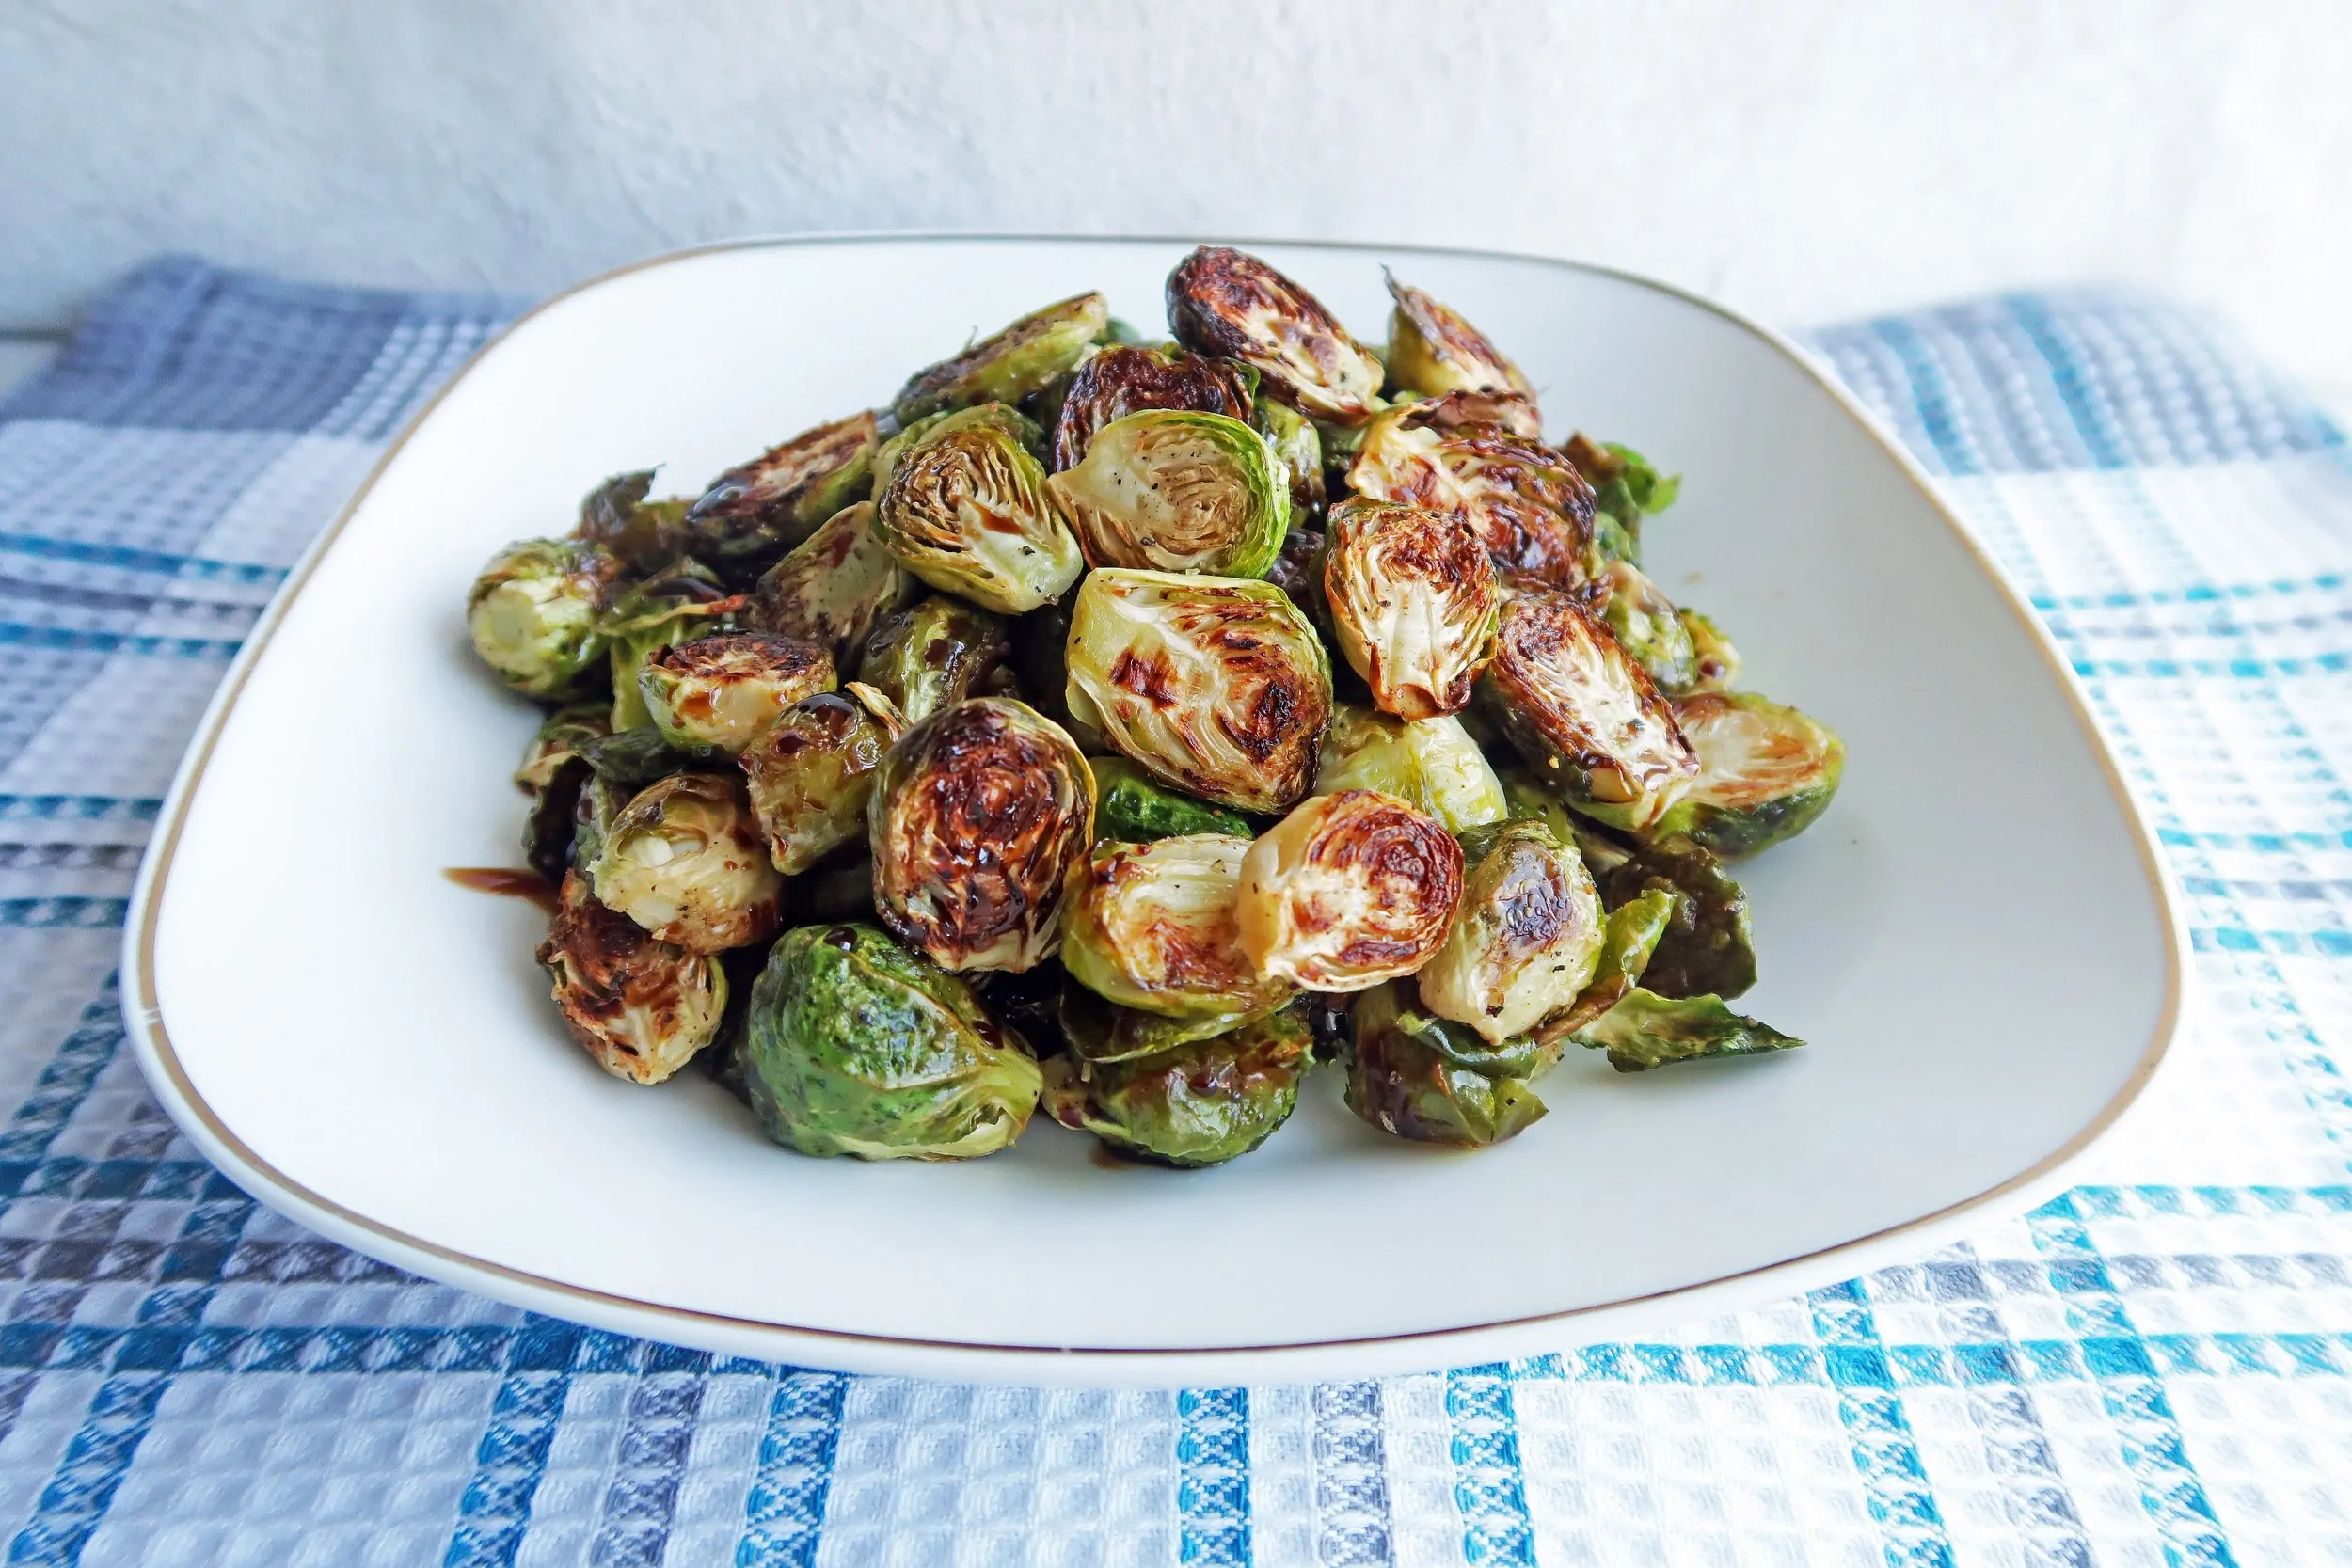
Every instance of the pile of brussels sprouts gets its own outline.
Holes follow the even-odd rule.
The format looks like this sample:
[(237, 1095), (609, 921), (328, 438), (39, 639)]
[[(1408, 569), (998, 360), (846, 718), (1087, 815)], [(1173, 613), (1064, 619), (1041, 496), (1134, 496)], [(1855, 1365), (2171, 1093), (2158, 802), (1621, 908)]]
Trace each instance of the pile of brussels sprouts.
[(721, 476), (696, 499), (651, 499), (651, 472), (618, 475), (589, 495), (571, 536), (510, 546), (480, 575), (467, 603), (474, 649), (511, 688), (550, 709), (522, 766), (528, 861), (562, 891), (540, 957), (573, 1036), (609, 1072), (653, 1085), (699, 1057), (780, 1142), (807, 1154), (964, 1159), (1009, 1146), (1037, 1108), (1129, 1155), (1180, 1166), (1216, 1165), (1255, 1148), (1291, 1116), (1309, 1069), (1334, 1061), (1358, 1116), (1400, 1138), (1466, 1147), (1505, 1140), (1545, 1114), (1532, 1085), (1573, 1044), (1627, 1071), (1799, 1044), (1727, 1006), (1756, 976), (1746, 897), (1723, 863), (1794, 836), (1825, 809), (1843, 764), (1837, 736), (1793, 709), (1730, 689), (1740, 659), (1709, 620), (1674, 605), (1639, 567), (1642, 532), (1677, 486), (1625, 446), (1547, 442), (1527, 377), (1454, 310), (1397, 281), (1386, 349), (1366, 347), (1298, 285), (1246, 253), (1204, 246), (1168, 278), (1168, 341), (1144, 341), (1091, 293), (1048, 307), (913, 377), (891, 404), (805, 432)]

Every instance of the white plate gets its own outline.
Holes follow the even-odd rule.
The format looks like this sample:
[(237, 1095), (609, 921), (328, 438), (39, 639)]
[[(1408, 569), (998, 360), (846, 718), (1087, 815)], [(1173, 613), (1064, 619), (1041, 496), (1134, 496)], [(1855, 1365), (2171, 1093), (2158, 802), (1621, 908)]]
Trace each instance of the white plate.
[(1290, 1128), (1232, 1167), (1191, 1174), (1096, 1166), (1089, 1140), (1039, 1119), (1010, 1154), (967, 1164), (866, 1164), (785, 1153), (697, 1074), (651, 1091), (605, 1077), (564, 1036), (532, 958), (538, 912), (446, 882), (443, 867), (512, 863), (522, 801), (504, 781), (534, 721), (469, 660), (460, 598), (483, 558), (506, 539), (564, 531), (580, 496), (611, 471), (659, 463), (685, 489), (787, 434), (890, 395), (907, 372), (1037, 304), (1095, 287), (1137, 324), (1158, 321), (1163, 277), (1187, 245), (1160, 240), (846, 239), (719, 246), (625, 269), (543, 305), (485, 351), (415, 423), (289, 582), (223, 687), (173, 790), (135, 901), (125, 954), (141, 1062), (173, 1117), (243, 1187), (308, 1226), (406, 1268), (550, 1313), (669, 1340), (831, 1367), (985, 1380), (1191, 1383), (1339, 1376), (1489, 1358), (1641, 1331), (1854, 1274), (2043, 1196), (2146, 1082), (2173, 1031), (2182, 947), (2157, 862), (2060, 661), (1891, 441), (1784, 341), (1717, 308), (1649, 282), (1559, 261), (1295, 244), (1254, 246), (1373, 338), (1386, 322), (1381, 263), (1465, 310), (1529, 370), (1555, 423), (1629, 442), (1686, 474), (1682, 501), (1650, 530), (1653, 572), (1668, 592), (1715, 614), (1748, 657), (1748, 683), (1840, 727), (1851, 756), (1837, 803), (1810, 834), (1746, 867), (1765, 977), (1740, 1006), (1813, 1043), (1794, 1054), (1619, 1077), (1596, 1059), (1569, 1060), (1542, 1083), (1551, 1116), (1515, 1142), (1467, 1157), (1402, 1144), (1354, 1120), (1325, 1070)]

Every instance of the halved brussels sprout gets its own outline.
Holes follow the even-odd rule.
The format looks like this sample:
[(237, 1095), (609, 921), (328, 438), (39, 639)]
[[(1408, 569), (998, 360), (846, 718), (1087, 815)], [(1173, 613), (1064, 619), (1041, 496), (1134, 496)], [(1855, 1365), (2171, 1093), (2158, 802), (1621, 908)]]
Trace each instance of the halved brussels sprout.
[(589, 873), (598, 901), (628, 916), (660, 940), (707, 954), (765, 940), (777, 928), (781, 885), (738, 782), (713, 774), (681, 773), (663, 779), (638, 794), (606, 827)]
[(802, 698), (834, 689), (837, 680), (830, 654), (814, 644), (776, 633), (745, 632), (701, 638), (664, 648), (650, 657), (639, 673), (640, 694), (656, 729), (672, 747), (696, 754), (739, 754), (759, 731)]
[(1174, 346), (1114, 346), (1103, 349), (1077, 367), (1052, 430), (1052, 467), (1057, 472), (1075, 467), (1085, 455), (1094, 434), (1119, 419), (1148, 409), (1187, 410), (1250, 419), (1255, 400), (1241, 370), (1228, 361), (1200, 356)]
[(583, 498), (573, 537), (609, 549), (635, 571), (647, 571), (677, 554), (669, 542), (670, 533), (689, 504), (684, 499), (647, 500), (657, 470), (645, 469), (614, 475)]
[(1227, 247), (1199, 247), (1171, 272), (1167, 286), (1168, 317), (1174, 336), (1194, 352), (1234, 358), (1261, 372), (1266, 392), (1316, 418), (1343, 424), (1359, 424), (1374, 413), (1383, 374), (1381, 362), (1353, 339), (1329, 311), (1302, 288), (1261, 260)]
[(882, 761), (898, 731), (851, 696), (829, 693), (805, 698), (760, 732), (740, 758), (752, 807), (775, 870), (787, 876), (799, 876), (834, 850), (860, 837)]
[(1338, 705), (1324, 737), (1315, 788), (1319, 795), (1352, 789), (1378, 790), (1406, 800), (1454, 832), (1503, 819), (1508, 809), (1500, 779), (1462, 725), (1452, 717), (1408, 721), (1350, 704)]
[(1311, 1061), (1311, 1044), (1305, 1022), (1285, 1011), (1209, 1039), (1180, 1046), (1144, 1059), (1084, 1064), (1066, 1055), (1046, 1062), (1041, 1107), (1057, 1120), (1133, 1156), (1186, 1169), (1222, 1164), (1255, 1149), (1288, 1119), (1296, 1106), (1299, 1085)]
[(1411, 421), (1446, 435), (1465, 429), (1497, 428), (1529, 441), (1540, 441), (1542, 436), (1541, 416), (1532, 395), (1503, 392), (1455, 391), (1434, 397), (1415, 400)]
[(1059, 597), (1085, 570), (1078, 544), (1046, 495), (1044, 468), (1018, 438), (985, 406), (953, 414), (934, 424), (891, 460), (887, 480), (878, 494), (875, 528), (880, 539), (910, 571), (935, 589), (961, 596), (1002, 614), (1020, 614)]
[(1223, 414), (1153, 409), (1124, 416), (1095, 431), (1082, 462), (1044, 482), (1053, 501), (1074, 529), (1089, 563), (1235, 578), (1261, 578), (1276, 559), (1290, 520), (1288, 478), (1267, 439), (1240, 420)]
[(736, 630), (747, 606), (743, 595), (730, 594), (714, 574), (690, 559), (680, 559), (626, 591), (612, 601), (598, 624), (609, 646), (613, 696), (612, 727), (617, 732), (650, 726), (653, 720), (641, 693), (640, 675), (646, 662), (666, 647)]
[(532, 798), (522, 838), (526, 863), (554, 882), (564, 875), (574, 837), (574, 820), (580, 790), (592, 769), (580, 747), (609, 735), (609, 707), (600, 704), (564, 708), (548, 717), (534, 736), (514, 779)]
[(1577, 809), (1611, 825), (1641, 832), (1658, 823), (1699, 772), (1697, 756), (1649, 677), (1607, 630), (1566, 594), (1529, 585), (1510, 594), (1503, 606), (1492, 660), (1479, 687), (1490, 716), (1544, 783)]
[(1243, 816), (1164, 785), (1133, 762), (1118, 756), (1091, 756), (1089, 761), (1098, 788), (1095, 819), (1097, 842), (1108, 840), (1139, 845), (1182, 834), (1220, 833), (1250, 838), (1252, 829)]
[(1465, 1025), (1496, 1045), (1525, 1033), (1569, 1007), (1593, 977), (1605, 936), (1601, 899), (1580, 855), (1540, 821), (1523, 820), (1501, 826), (1491, 846), (1466, 875), (1462, 900), (1443, 945), (1416, 976), (1422, 1008)]
[(1087, 293), (1034, 311), (956, 356), (927, 368), (909, 380), (894, 399), (893, 411), (903, 424), (937, 413), (987, 403), (1012, 404), (1044, 388), (1078, 363), (1108, 324), (1107, 304), (1099, 293)]
[(1285, 467), (1289, 482), (1294, 532), (1300, 525), (1317, 520), (1327, 499), (1325, 461), (1317, 427), (1290, 406), (1269, 398), (1259, 401), (1253, 423), (1266, 437)]
[(673, 1075), (717, 1036), (727, 1005), (727, 982), (719, 958), (655, 939), (635, 922), (597, 902), (585, 877), (575, 871), (565, 877), (558, 913), (535, 956), (553, 980), (553, 997), (574, 1039), (608, 1072), (642, 1084), (658, 1084)]
[(707, 563), (730, 580), (747, 585), (845, 506), (865, 499), (879, 441), (876, 417), (868, 410), (806, 431), (716, 478), (666, 534), (674, 549)]
[(1387, 370), (1390, 387), (1431, 398), (1456, 391), (1516, 394), (1533, 400), (1534, 388), (1518, 368), (1460, 314), (1425, 293), (1400, 282), (1383, 271), (1394, 305), (1391, 318)]
[(1001, 665), (1010, 650), (1009, 627), (999, 615), (952, 598), (935, 594), (885, 617), (867, 638), (857, 665), (857, 678), (887, 698), (907, 727), (976, 693), (982, 681)]
[(762, 576), (751, 595), (745, 617), (754, 628), (799, 638), (827, 649), (837, 661), (853, 658), (882, 616), (904, 602), (919, 588), (879, 536), (873, 503), (862, 501), (841, 510)]
[(1392, 982), (1367, 992), (1354, 1006), (1355, 1042), (1349, 1054), (1345, 1101), (1351, 1110), (1370, 1124), (1409, 1140), (1464, 1147), (1486, 1147), (1508, 1139), (1541, 1118), (1548, 1109), (1528, 1084), (1556, 1061), (1559, 1049), (1521, 1037), (1492, 1046), (1470, 1029), (1415, 1008), (1404, 982)]
[(1648, 989), (1671, 999), (1711, 993), (1729, 999), (1753, 987), (1757, 971), (1748, 903), (1743, 888), (1724, 872), (1713, 854), (1688, 839), (1669, 838), (1645, 845), (1601, 879), (1603, 901), (1614, 908), (1656, 888), (1678, 895), (1672, 914), (1640, 977)]
[(1605, 591), (1599, 614), (1622, 648), (1642, 665), (1660, 692), (1672, 697), (1696, 689), (1699, 679), (1697, 657), (1690, 628), (1677, 610), (1650, 578), (1630, 563), (1604, 562), (1595, 578), (1594, 588)]
[(1406, 720), (1425, 720), (1460, 712), (1470, 702), (1474, 680), (1488, 656), (1499, 610), (1498, 584), (1487, 553), (1464, 522), (1448, 513), (1355, 499), (1331, 509), (1323, 582), (1336, 640), (1346, 661), (1367, 681), (1378, 708)]
[(1696, 756), (1695, 777), (1677, 803), (1656, 823), (1660, 835), (1681, 833), (1721, 855), (1741, 858), (1795, 836), (1812, 824), (1830, 804), (1842, 775), (1844, 744), (1834, 731), (1795, 709), (1749, 693), (1704, 693), (1678, 700), (1672, 708)]
[(1304, 796), (1312, 784), (1316, 752), (1331, 705), (1329, 662), (1312, 626), (1279, 589), (1266, 582), (1106, 568), (1089, 573), (1076, 596), (1068, 648), (1067, 700), (1073, 717), (1100, 731), (1112, 746), (1162, 779), (1213, 802), (1247, 811), (1279, 812)]
[(869, 841), (875, 865), (875, 902), (885, 927), (946, 970), (1026, 970), (1053, 955), (1060, 936), (1058, 923), (1069, 869), (1091, 843), (1093, 783), (1085, 759), (1064, 731), (1024, 704), (1004, 698), (974, 698), (944, 710), (912, 729), (888, 752), (869, 809)]
[(598, 545), (572, 540), (531, 540), (510, 545), (491, 560), (472, 584), (466, 603), (469, 631), (475, 653), (513, 689), (536, 698), (557, 699), (586, 693), (598, 684), (607, 634), (601, 623), (606, 602), (625, 572), (620, 558)]
[(1567, 1010), (1550, 1017), (1534, 1033), (1539, 1040), (1556, 1045), (1602, 1016), (1635, 989), (1679, 906), (1680, 895), (1664, 886), (1653, 886), (1608, 913), (1602, 944), (1593, 977)]
[(1443, 825), (1402, 799), (1376, 791), (1353, 789), (1307, 800), (1252, 846), (1244, 860), (1237, 914), (1241, 947), (1262, 974), (1322, 991), (1356, 991), (1420, 969), (1440, 947), (1461, 897), (1463, 850)]
[(1755, 1020), (1731, 1012), (1718, 996), (1707, 995), (1672, 999), (1636, 986), (1602, 1016), (1573, 1037), (1580, 1045), (1606, 1051), (1608, 1063), (1619, 1072), (1643, 1071), (1672, 1063), (1707, 1058), (1764, 1053), (1802, 1047), (1804, 1041), (1785, 1035)]
[(1201, 832), (1163, 838), (1147, 844), (1103, 842), (1073, 867), (1063, 921), (1062, 962), (1072, 978), (1121, 1006), (1172, 1016), (1263, 1013), (1290, 999), (1294, 988), (1259, 973), (1238, 942), (1236, 910), (1242, 864), (1252, 845), (1247, 836)]
[(993, 1022), (963, 981), (941, 972), (868, 924), (797, 927), (777, 942), (755, 984), (741, 1058), (749, 1101), (770, 1137), (804, 1154), (868, 1159), (961, 1159), (988, 1155), (1013, 1143), (1035, 1108), (1041, 1078), (1019, 1037)]
[(1712, 692), (1727, 690), (1738, 676), (1743, 662), (1738, 651), (1709, 617), (1686, 608), (1679, 613), (1693, 648), (1696, 691)]
[(1449, 512), (1465, 521), (1503, 572), (1565, 590), (1584, 580), (1596, 506), (1591, 487), (1560, 452), (1497, 424), (1463, 423), (1442, 430), (1434, 420), (1445, 413), (1442, 404), (1418, 402), (1391, 408), (1372, 420), (1347, 475), (1357, 493), (1369, 499)]
[(1042, 465), (1047, 451), (1045, 434), (1036, 420), (1017, 407), (1001, 404), (988, 404), (925, 416), (902, 427), (882, 444), (874, 463), (873, 488), (877, 501), (901, 461), (914, 448), (953, 421), (953, 428), (963, 429), (981, 424), (1003, 432)]
[(1057, 1024), (1070, 1052), (1089, 1062), (1119, 1062), (1137, 1059), (1226, 1034), (1253, 1020), (1248, 1012), (1212, 1012), (1182, 1018), (1117, 1005), (1074, 980), (1065, 977), (1057, 1001)]

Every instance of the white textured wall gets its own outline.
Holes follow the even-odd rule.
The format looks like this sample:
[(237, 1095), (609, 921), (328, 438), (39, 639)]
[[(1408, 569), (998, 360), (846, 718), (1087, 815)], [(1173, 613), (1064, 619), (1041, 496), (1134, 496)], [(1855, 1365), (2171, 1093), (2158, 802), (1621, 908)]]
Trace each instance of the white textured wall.
[(2291, 364), (2342, 377), (2352, 349), (2352, 8), (2334, 0), (2169, 4), (2131, 0), (1661, 0), (1647, 5), (1405, 0), (910, 1), (870, 8), (816, 0), (0, 0), (0, 328), (58, 325), (92, 286), (149, 252), (172, 247), (309, 277), (535, 291), (660, 248), (751, 231), (875, 228), (1240, 233), (1454, 243), (1584, 257), (1657, 273), (1790, 324), (2020, 283), (2095, 276), (2132, 278), (2223, 306)]

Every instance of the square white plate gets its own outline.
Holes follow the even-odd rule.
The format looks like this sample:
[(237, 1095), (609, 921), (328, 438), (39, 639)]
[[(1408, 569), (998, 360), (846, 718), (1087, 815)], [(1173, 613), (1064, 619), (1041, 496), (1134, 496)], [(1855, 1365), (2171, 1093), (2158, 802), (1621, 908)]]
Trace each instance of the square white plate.
[(1837, 725), (1851, 758), (1838, 801), (1810, 834), (1745, 866), (1764, 973), (1741, 1007), (1812, 1043), (1787, 1056), (1617, 1076), (1595, 1057), (1567, 1061), (1540, 1085), (1551, 1115), (1515, 1143), (1465, 1156), (1381, 1136), (1344, 1112), (1336, 1070), (1318, 1073), (1294, 1123), (1249, 1159), (1203, 1174), (1097, 1166), (1088, 1140), (1038, 1118), (1013, 1152), (969, 1164), (867, 1164), (786, 1153), (697, 1073), (653, 1091), (609, 1079), (565, 1038), (532, 958), (539, 912), (451, 885), (443, 867), (513, 863), (521, 801), (505, 781), (535, 718), (472, 664), (460, 601), (482, 560), (507, 539), (565, 531), (580, 495), (612, 471), (663, 463), (667, 489), (687, 489), (788, 433), (888, 397), (908, 372), (1037, 304), (1097, 287), (1139, 325), (1159, 321), (1164, 277), (1190, 242), (902, 238), (746, 243), (644, 262), (556, 297), (492, 343), (419, 419), (290, 580), (221, 689), (170, 797), (135, 905), (125, 961), (142, 1064), (173, 1117), (231, 1177), (268, 1204), (360, 1251), (543, 1311), (668, 1340), (844, 1369), (1027, 1382), (1202, 1383), (1350, 1375), (1520, 1354), (1650, 1328), (1848, 1275), (2045, 1196), (2152, 1073), (2173, 1031), (2182, 947), (2158, 863), (2071, 681), (2039, 630), (1887, 436), (1784, 341), (1715, 307), (1635, 277), (1532, 258), (1306, 245), (1253, 245), (1374, 340), (1385, 329), (1381, 264), (1463, 309), (1531, 372), (1554, 427), (1628, 441), (1686, 475), (1681, 502), (1648, 531), (1652, 571), (1669, 593), (1717, 616), (1748, 658), (1746, 683)]

